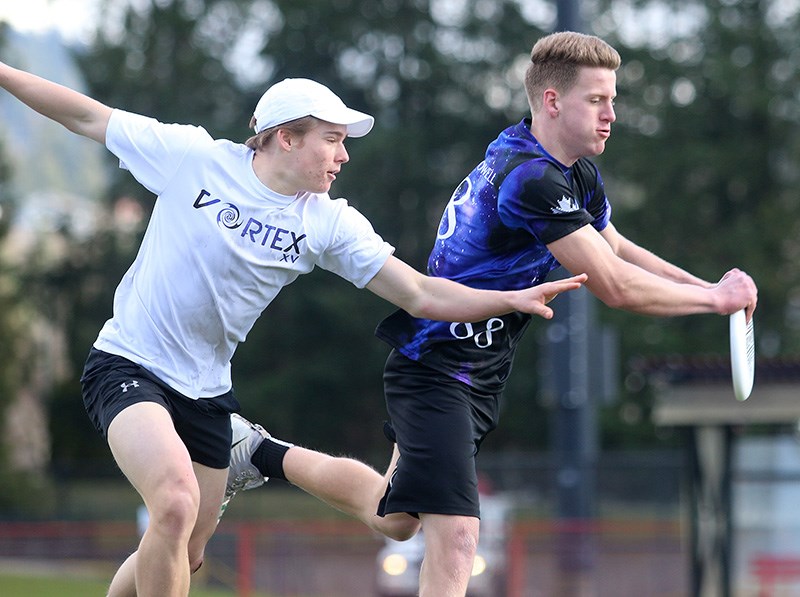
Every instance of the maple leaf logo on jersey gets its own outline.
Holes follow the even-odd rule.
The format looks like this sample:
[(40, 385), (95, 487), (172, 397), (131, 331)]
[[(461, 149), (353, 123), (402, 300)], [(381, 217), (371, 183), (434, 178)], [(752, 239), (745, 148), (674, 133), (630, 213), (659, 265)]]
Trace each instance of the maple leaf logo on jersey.
[(577, 211), (581, 209), (575, 199), (566, 197), (562, 195), (562, 198), (558, 201), (556, 206), (551, 208), (552, 212), (558, 214), (564, 214)]

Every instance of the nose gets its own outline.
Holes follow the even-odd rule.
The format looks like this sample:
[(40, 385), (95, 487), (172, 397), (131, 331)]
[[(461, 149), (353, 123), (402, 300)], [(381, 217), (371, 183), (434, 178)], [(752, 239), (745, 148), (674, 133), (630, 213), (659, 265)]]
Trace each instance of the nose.
[(338, 152), (337, 151), (336, 161), (343, 164), (349, 161), (349, 155), (344, 145), (342, 143)]
[(616, 118), (615, 109), (614, 111), (613, 103), (609, 103), (606, 110), (605, 119), (610, 123), (611, 123), (615, 122)]

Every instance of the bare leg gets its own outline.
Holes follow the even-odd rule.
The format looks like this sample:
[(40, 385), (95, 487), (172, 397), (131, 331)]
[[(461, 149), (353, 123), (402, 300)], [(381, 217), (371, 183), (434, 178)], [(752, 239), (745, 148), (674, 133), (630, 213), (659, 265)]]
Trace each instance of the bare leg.
[[(189, 591), (190, 564), (187, 554), (189, 540), (196, 522), (200, 505), (200, 489), (186, 448), (175, 432), (171, 419), (165, 409), (154, 403), (145, 402), (130, 406), (117, 415), (109, 428), (108, 441), (117, 464), (142, 497), (150, 514), (150, 521), (137, 550), (122, 566), (112, 582), (109, 592), (111, 597), (134, 595), (141, 597), (185, 597)], [(132, 576), (136, 586), (131, 587)]]
[(420, 575), (420, 597), (464, 597), (470, 578), (479, 537), (479, 519), (474, 517), (430, 514), (420, 514), (425, 539), (425, 554)]
[[(196, 475), (200, 483), (201, 493), (201, 505), (198, 520), (189, 542), (188, 549), (190, 568), (192, 573), (198, 569), (202, 563), (205, 546), (216, 528), (218, 509), (221, 502), (224, 485), (227, 474), (226, 470), (211, 469), (193, 462)], [(136, 552), (130, 555), (118, 570), (111, 582), (108, 592), (109, 597), (137, 597), (135, 580), (136, 560)]]
[(353, 459), (331, 456), (294, 445), (286, 454), (283, 463), (284, 472), (289, 482), (337, 509), (360, 520), (375, 531), (398, 540), (408, 539), (418, 531), (420, 526), (419, 520), (405, 513), (395, 513), (381, 517), (376, 514), (379, 501), (383, 497), (390, 477), (394, 470), (399, 454), (396, 445), (386, 474), (382, 475), (367, 465)]
[(227, 475), (227, 469), (214, 469), (193, 462), (194, 471), (199, 483), (201, 499), (197, 521), (189, 541), (188, 551), (191, 574), (195, 572), (202, 566), (205, 547), (217, 528), (220, 506), (222, 502)]
[(135, 581), (136, 554), (134, 551), (124, 562), (117, 571), (110, 584), (107, 595), (110, 597), (137, 597)]

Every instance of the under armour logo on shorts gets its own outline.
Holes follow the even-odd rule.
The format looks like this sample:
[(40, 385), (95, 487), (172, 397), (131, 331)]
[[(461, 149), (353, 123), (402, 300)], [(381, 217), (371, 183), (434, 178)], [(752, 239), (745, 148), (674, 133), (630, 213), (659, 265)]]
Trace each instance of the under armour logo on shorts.
[(119, 385), (122, 389), (123, 393), (127, 392), (128, 388), (131, 387), (137, 388), (139, 385), (138, 381), (134, 380), (129, 383), (123, 383)]

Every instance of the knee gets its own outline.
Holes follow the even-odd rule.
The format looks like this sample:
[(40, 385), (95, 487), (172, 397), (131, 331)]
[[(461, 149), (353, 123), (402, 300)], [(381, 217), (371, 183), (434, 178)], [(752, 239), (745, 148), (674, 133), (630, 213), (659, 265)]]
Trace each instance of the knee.
[(472, 525), (466, 522), (455, 525), (450, 531), (448, 539), (448, 543), (455, 550), (456, 554), (466, 557), (471, 561), (477, 551), (478, 537), (477, 529)]
[(473, 560), (477, 551), (478, 541), (478, 533), (477, 529), (465, 525), (459, 527), (454, 538), (454, 544), (459, 553), (471, 563)]
[(446, 559), (451, 561), (452, 565), (456, 566), (460, 564), (471, 566), (477, 550), (479, 531), (477, 520), (465, 517), (453, 517), (448, 525), (425, 529), (426, 551), (437, 553), (437, 557)]
[(402, 517), (390, 521), (385, 527), (381, 529), (382, 533), (389, 538), (398, 541), (407, 541), (417, 534), (421, 527), (419, 520), (409, 515), (402, 515)]
[(174, 537), (188, 537), (196, 522), (199, 510), (200, 497), (198, 488), (189, 484), (174, 484), (160, 491), (157, 498), (151, 502), (150, 511), (150, 527)]

